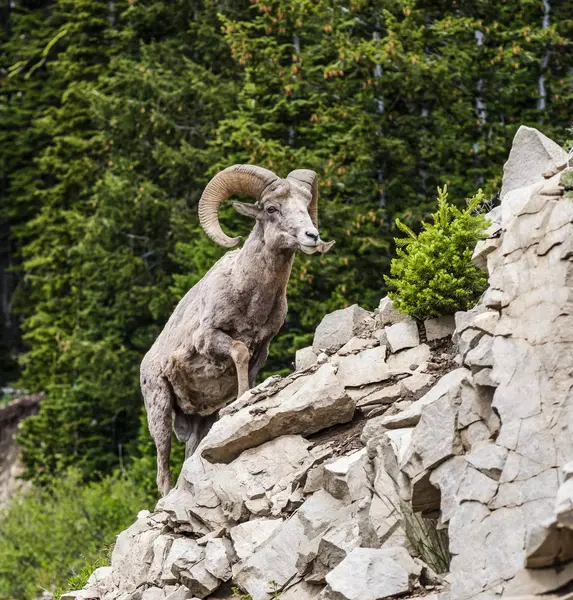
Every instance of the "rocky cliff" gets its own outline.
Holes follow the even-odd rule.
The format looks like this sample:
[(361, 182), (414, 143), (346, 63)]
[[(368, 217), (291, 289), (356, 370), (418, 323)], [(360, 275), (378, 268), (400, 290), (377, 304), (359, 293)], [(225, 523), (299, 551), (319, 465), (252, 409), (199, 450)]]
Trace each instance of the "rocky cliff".
[(176, 488), (117, 538), (111, 565), (97, 570), (84, 590), (64, 595), (64, 599), (140, 600), (249, 597), (253, 600), (378, 600), (399, 596), (446, 600), (570, 597), (573, 576), (573, 392), (573, 323), (571, 286), (573, 273), (573, 183), (566, 153), (534, 129), (520, 128), (505, 168), (500, 207), (493, 210), (489, 238), (477, 245), (473, 260), (489, 272), (489, 289), (474, 310), (418, 323), (396, 312), (386, 297), (373, 314), (355, 306), (327, 315), (316, 331), (313, 346), (297, 353), (297, 371), (285, 379), (271, 378), (220, 412), (222, 416), (185, 465)]
[(18, 479), (23, 469), (19, 461), (19, 451), (15, 439), (19, 424), (23, 419), (36, 413), (42, 396), (28, 395), (19, 398), (0, 408), (0, 506), (7, 504), (10, 499), (22, 486), (22, 481)]

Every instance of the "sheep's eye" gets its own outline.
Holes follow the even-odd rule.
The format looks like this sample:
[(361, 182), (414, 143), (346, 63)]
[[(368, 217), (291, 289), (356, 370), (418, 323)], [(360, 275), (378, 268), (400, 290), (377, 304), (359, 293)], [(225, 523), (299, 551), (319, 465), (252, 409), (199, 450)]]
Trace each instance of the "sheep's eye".
[(266, 210), (268, 214), (272, 214), (276, 212), (277, 212), (277, 208), (273, 206), (268, 206), (266, 209)]

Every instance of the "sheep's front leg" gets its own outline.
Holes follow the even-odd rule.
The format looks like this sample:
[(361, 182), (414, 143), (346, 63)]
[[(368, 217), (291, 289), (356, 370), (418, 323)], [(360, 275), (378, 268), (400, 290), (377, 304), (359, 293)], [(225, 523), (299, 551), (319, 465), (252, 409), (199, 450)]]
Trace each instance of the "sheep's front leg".
[(249, 367), (250, 353), (247, 347), (242, 341), (232, 340), (230, 354), (236, 368), (238, 383), (238, 387), (237, 398), (241, 397), (244, 393), (250, 389), (249, 380)]
[(236, 368), (238, 387), (237, 398), (250, 389), (249, 382), (249, 367), (250, 353), (246, 345), (239, 340), (235, 340), (221, 330), (215, 329), (208, 329), (204, 334), (201, 340), (197, 345), (199, 352), (204, 354), (215, 360), (226, 357), (231, 357)]

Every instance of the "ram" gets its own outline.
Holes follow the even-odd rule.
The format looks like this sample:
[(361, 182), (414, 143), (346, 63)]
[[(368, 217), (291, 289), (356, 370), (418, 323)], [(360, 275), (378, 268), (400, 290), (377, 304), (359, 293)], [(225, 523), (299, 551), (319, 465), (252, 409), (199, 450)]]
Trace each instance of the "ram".
[(223, 247), (231, 248), (241, 241), (240, 237), (232, 238), (226, 235), (219, 224), (218, 211), (221, 204), (236, 193), (254, 197), (254, 204), (235, 201), (232, 206), (240, 213), (255, 219), (255, 225), (241, 249), (226, 253), (182, 299), (141, 364), (141, 384), (150, 432), (157, 448), (157, 485), (163, 496), (171, 489), (172, 483), (169, 462), (172, 428), (180, 441), (185, 441), (187, 457), (193, 452), (216, 418), (216, 411), (240, 396), (254, 385), (257, 376), (268, 355), (269, 345), (284, 322), (287, 310), (286, 292), (295, 254), (298, 249), (308, 254), (328, 251), (335, 242), (323, 243), (317, 229), (318, 201), (317, 173), (309, 170), (294, 170), (284, 179), (261, 167), (249, 165), (235, 165), (220, 172), (209, 182), (199, 202), (199, 220), (208, 236)]

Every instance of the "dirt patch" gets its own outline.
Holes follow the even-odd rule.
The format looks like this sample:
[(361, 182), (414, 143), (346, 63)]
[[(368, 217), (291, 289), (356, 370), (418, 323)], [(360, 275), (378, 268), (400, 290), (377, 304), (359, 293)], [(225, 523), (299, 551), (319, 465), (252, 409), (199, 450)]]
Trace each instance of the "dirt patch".
[(340, 456), (363, 447), (360, 437), (367, 420), (360, 411), (356, 411), (355, 416), (349, 423), (333, 426), (310, 436), (307, 438), (316, 446), (324, 445), (328, 443), (332, 443), (334, 449), (333, 456)]

